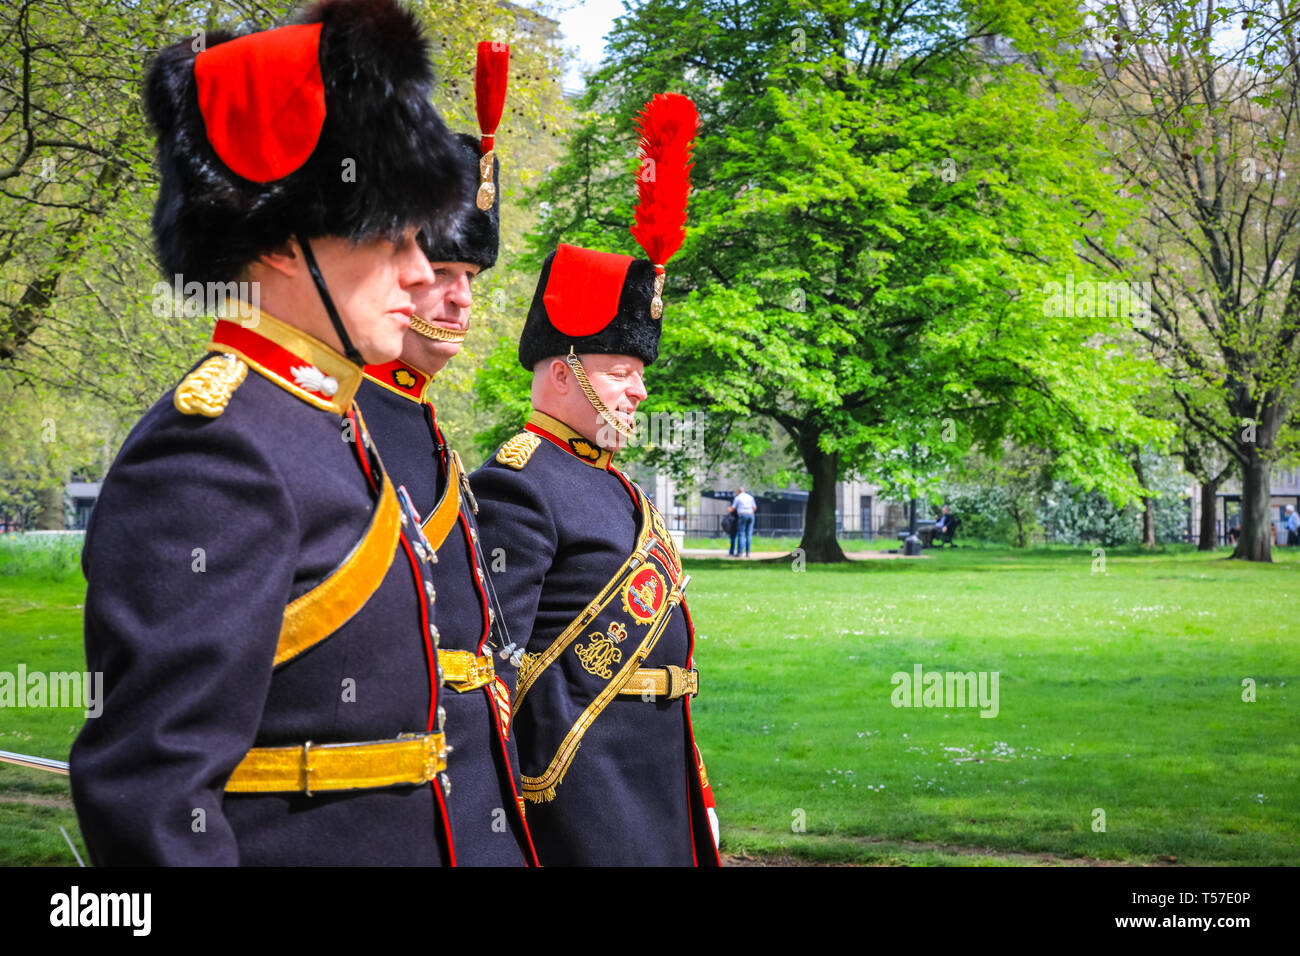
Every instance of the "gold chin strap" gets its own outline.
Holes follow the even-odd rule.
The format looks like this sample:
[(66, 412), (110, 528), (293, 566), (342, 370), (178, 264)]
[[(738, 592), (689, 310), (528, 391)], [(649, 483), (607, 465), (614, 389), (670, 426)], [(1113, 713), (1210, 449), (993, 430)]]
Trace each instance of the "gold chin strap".
[(569, 354), (565, 357), (565, 361), (573, 371), (581, 389), (593, 407), (607, 424), (626, 440), (630, 440), (634, 433), (634, 426), (627, 425), (617, 418), (598, 396), (590, 383), (584, 367), (571, 346)]
[(461, 343), (466, 339), (467, 331), (459, 330), (451, 330), (434, 325), (415, 315), (411, 315), (411, 328), (419, 334), (433, 340), (456, 343)]

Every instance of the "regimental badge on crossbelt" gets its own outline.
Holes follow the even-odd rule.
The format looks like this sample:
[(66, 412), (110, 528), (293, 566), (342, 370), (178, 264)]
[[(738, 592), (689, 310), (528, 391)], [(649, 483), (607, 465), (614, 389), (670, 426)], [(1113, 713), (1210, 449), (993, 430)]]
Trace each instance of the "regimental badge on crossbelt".
[(644, 624), (653, 621), (667, 594), (667, 587), (664, 579), (654, 567), (647, 565), (634, 574), (625, 587), (622, 594), (623, 605), (636, 621)]
[(626, 628), (618, 621), (612, 621), (605, 634), (594, 630), (589, 636), (592, 640), (587, 645), (575, 644), (575, 653), (584, 668), (593, 675), (608, 680), (613, 676), (609, 668), (609, 664), (619, 664), (622, 660), (622, 652), (617, 646), (626, 636)]

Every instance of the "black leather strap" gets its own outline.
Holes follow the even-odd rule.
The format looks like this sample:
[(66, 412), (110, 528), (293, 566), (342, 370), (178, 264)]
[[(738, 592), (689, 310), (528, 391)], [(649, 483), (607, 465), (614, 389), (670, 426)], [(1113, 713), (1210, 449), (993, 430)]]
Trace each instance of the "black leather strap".
[(342, 345), (345, 358), (359, 366), (364, 366), (366, 362), (352, 342), (329, 293), (307, 238), (299, 236), (298, 241), (303, 250), (305, 261), (335, 331)]

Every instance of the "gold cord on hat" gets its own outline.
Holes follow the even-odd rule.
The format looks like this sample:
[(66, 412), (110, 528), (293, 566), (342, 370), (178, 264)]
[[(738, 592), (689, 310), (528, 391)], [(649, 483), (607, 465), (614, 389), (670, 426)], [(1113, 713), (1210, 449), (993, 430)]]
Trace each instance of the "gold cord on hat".
[(630, 440), (634, 435), (635, 426), (626, 424), (617, 418), (596, 393), (589, 380), (580, 359), (576, 355), (571, 345), (569, 354), (564, 359), (572, 370), (583, 393), (604, 421), (626, 440)]

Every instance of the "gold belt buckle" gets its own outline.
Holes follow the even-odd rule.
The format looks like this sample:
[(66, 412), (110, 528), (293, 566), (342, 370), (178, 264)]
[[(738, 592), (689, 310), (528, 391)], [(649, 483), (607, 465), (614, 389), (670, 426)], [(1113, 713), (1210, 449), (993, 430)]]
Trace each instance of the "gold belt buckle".
[(424, 783), (435, 781), (440, 770), (446, 766), (446, 758), (453, 748), (446, 744), (446, 736), (442, 733), (430, 733), (416, 734), (400, 734), (398, 740), (421, 740), (422, 750)]
[(312, 797), (311, 784), (311, 774), (312, 770), (310, 762), (310, 749), (313, 741), (307, 740), (303, 746), (304, 784), (305, 796)]

